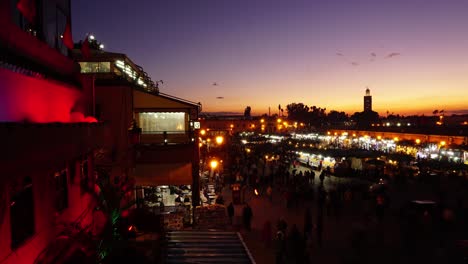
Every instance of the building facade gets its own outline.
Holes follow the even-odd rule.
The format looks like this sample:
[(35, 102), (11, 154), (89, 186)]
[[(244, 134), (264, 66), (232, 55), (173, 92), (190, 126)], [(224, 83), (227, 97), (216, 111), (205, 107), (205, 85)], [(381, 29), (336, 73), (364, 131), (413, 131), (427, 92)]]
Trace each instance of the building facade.
[[(79, 65), (69, 57), (69, 51), (63, 43), (63, 34), (70, 18), (70, 0), (34, 1), (22, 1), (0, 0), (0, 131), (2, 146), (0, 164), (2, 171), (0, 178), (0, 263), (50, 263), (50, 256), (59, 261), (85, 249), (84, 245), (72, 244), (70, 236), (60, 236), (64, 230), (80, 230), (93, 231), (95, 200), (92, 194), (95, 179), (94, 170), (95, 154), (104, 138), (106, 126), (95, 119), (89, 111), (84, 85), (79, 76)], [(48, 251), (49, 246), (60, 240), (60, 245), (52, 251)]]
[[(201, 110), (201, 104), (159, 92), (158, 82), (153, 82), (140, 66), (136, 64), (123, 54), (92, 50), (90, 57), (84, 58), (79, 50), (75, 50), (74, 55), (81, 65), (82, 76), (90, 82), (93, 90), (96, 116), (110, 125), (111, 131), (105, 142), (108, 164), (115, 175), (124, 175), (134, 178), (136, 183), (136, 198), (140, 201), (145, 197), (144, 190), (155, 189), (160, 186), (188, 186), (192, 191), (189, 196), (193, 205), (199, 205), (198, 191), (199, 173), (199, 162), (197, 128), (193, 125), (198, 122), (198, 114)], [(166, 200), (165, 205), (174, 205), (173, 199)], [(152, 206), (160, 206), (160, 203), (151, 203)]]

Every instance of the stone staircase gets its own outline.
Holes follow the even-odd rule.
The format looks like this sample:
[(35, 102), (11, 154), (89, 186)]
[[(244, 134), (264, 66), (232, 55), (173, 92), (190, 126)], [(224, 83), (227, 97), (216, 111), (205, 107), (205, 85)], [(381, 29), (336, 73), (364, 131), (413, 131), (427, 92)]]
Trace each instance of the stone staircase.
[(239, 233), (234, 232), (214, 231), (173, 231), (166, 234), (167, 240), (167, 248), (166, 263), (220, 263), (255, 264), (255, 262), (251, 256)]

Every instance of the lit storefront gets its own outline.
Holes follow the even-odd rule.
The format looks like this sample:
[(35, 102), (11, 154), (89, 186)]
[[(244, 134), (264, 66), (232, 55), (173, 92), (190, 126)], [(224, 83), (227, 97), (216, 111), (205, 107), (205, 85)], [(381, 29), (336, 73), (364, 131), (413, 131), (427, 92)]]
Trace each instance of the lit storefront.
[(322, 168), (325, 168), (330, 167), (332, 170), (335, 166), (336, 162), (335, 158), (331, 157), (325, 157), (319, 154), (314, 154), (303, 152), (296, 152), (297, 155), (298, 153), (298, 159), (300, 162), (309, 166), (317, 168), (322, 164)]
[(185, 124), (187, 118), (185, 113), (181, 112), (140, 112), (139, 115), (139, 123), (143, 133), (170, 133), (177, 134), (175, 133), (184, 134), (186, 130)]
[[(179, 230), (192, 223), (192, 204), (193, 200), (192, 191), (192, 164), (190, 161), (182, 162), (171, 162), (174, 158), (188, 159), (174, 149), (169, 146), (167, 150), (158, 148), (154, 149), (149, 148), (141, 151), (148, 160), (142, 159), (136, 166), (134, 172), (136, 180), (136, 197), (138, 202), (138, 206), (146, 209), (158, 215), (163, 215), (164, 222), (168, 230)], [(180, 148), (181, 153), (186, 153), (185, 148)], [(153, 161), (148, 163), (144, 161)]]

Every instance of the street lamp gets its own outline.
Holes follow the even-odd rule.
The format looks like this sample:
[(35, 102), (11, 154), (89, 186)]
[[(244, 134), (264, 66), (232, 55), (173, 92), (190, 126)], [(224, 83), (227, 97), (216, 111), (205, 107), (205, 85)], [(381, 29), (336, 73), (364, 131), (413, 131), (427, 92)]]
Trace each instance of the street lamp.
[(221, 145), (223, 143), (224, 139), (222, 136), (217, 136), (215, 139), (216, 143), (219, 145)]
[(213, 159), (210, 163), (210, 166), (213, 170), (217, 168), (218, 164), (218, 161), (214, 160)]
[(210, 169), (211, 167), (210, 174), (210, 180), (213, 179), (214, 172), (217, 167), (218, 167), (218, 161), (216, 160), (212, 160), (210, 163)]

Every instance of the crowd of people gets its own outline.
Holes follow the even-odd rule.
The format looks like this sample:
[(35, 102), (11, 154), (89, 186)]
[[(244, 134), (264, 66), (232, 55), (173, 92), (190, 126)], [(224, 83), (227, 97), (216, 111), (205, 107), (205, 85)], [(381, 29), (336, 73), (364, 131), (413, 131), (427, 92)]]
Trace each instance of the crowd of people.
[[(239, 183), (243, 186), (247, 186), (259, 196), (265, 196), (270, 203), (283, 204), (285, 209), (293, 211), (301, 207), (305, 208), (302, 226), (297, 221), (289, 223), (279, 214), (277, 219), (267, 219), (261, 229), (261, 238), (267, 248), (273, 251), (276, 259), (276, 263), (310, 263), (313, 245), (316, 249), (324, 246), (324, 225), (334, 218), (338, 224), (342, 219), (343, 215), (359, 214), (360, 227), (350, 227), (352, 235), (348, 239), (350, 252), (347, 257), (356, 262), (366, 254), (365, 249), (371, 242), (383, 243), (384, 238), (383, 233), (385, 219), (390, 215), (391, 200), (385, 184), (377, 185), (373, 190), (369, 189), (369, 182), (364, 184), (354, 180), (350, 181), (329, 180), (330, 170), (326, 168), (313, 168), (304, 166), (298, 163), (293, 155), (286, 151), (278, 155), (280, 159), (271, 159), (267, 163), (262, 155), (248, 154), (244, 152), (232, 153), (236, 159), (231, 164), (230, 172), (231, 178), (226, 182)], [(242, 224), (248, 233), (251, 229), (251, 223), (254, 213), (249, 205), (245, 202), (242, 212)], [(423, 212), (423, 214), (431, 214), (432, 219), (441, 219), (436, 228), (443, 227), (447, 230), (453, 229), (450, 221), (444, 220), (444, 216), (435, 212)], [(401, 210), (399, 221), (401, 236), (413, 234), (405, 231), (406, 223), (412, 219), (407, 217), (408, 211)], [(440, 235), (437, 241), (447, 241), (447, 235)], [(234, 213), (229, 204), (228, 211), (231, 221)], [(369, 236), (370, 225), (378, 227), (371, 232), (372, 240)], [(274, 194), (279, 198), (273, 199)]]
[[(304, 216), (303, 226), (299, 227), (295, 222), (290, 225), (283, 217), (267, 220), (262, 227), (261, 237), (266, 247), (274, 250), (277, 263), (309, 263), (311, 244), (321, 247), (323, 243), (324, 217), (333, 217), (339, 220), (343, 206), (349, 203), (357, 186), (334, 185), (326, 187), (324, 182), (329, 173), (326, 167), (314, 170), (312, 168), (304, 169), (289, 153), (283, 153), (283, 158), (266, 162), (262, 158), (251, 155), (241, 155), (232, 168), (232, 177), (231, 182), (236, 182), (255, 190), (259, 196), (265, 196), (273, 204), (273, 193), (280, 193), (280, 201), (274, 201), (282, 203), (288, 211), (309, 204), (316, 203), (317, 213), (314, 218), (310, 205), (306, 210)], [(253, 213), (248, 203), (244, 203), (242, 214), (242, 225), (248, 233), (251, 229), (251, 224)], [(231, 202), (227, 207), (228, 214), (231, 224), (234, 214), (234, 207)]]

